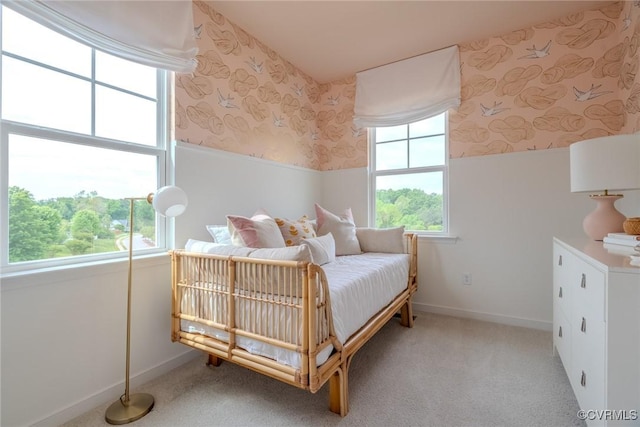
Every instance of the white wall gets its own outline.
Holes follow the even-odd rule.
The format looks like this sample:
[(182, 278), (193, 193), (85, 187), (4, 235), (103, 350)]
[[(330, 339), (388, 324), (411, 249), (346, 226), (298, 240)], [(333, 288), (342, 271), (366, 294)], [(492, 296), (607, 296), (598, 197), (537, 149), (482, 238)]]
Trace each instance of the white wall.
[[(414, 301), (417, 310), (432, 311), (547, 329), (551, 323), (551, 236), (556, 235), (581, 235), (581, 220), (594, 206), (585, 194), (570, 194), (568, 179), (568, 149), (550, 150), (452, 160), (450, 168), (450, 202), (451, 232), (460, 238), (453, 243), (422, 238), (419, 244), (419, 289)], [(3, 278), (1, 293), (1, 387), (2, 393), (1, 422), (2, 426), (58, 425), (98, 405), (116, 400), (123, 391), (126, 300), (126, 262), (112, 262), (85, 268)], [(176, 220), (176, 241), (179, 248), (189, 237), (210, 239), (203, 225), (223, 222), (227, 213), (250, 215), (260, 206), (275, 215), (292, 218), (304, 214), (312, 216), (315, 201), (337, 213), (351, 206), (358, 226), (367, 222), (367, 169), (319, 172), (203, 148), (179, 146), (176, 150), (176, 183), (186, 190), (190, 198), (188, 210)], [(168, 255), (136, 260), (134, 276), (132, 339), (132, 388), (198, 355), (181, 344), (170, 342), (170, 269)], [(628, 194), (617, 205), (627, 216), (640, 216), (640, 193)], [(461, 284), (461, 273), (472, 273), (473, 285), (465, 286)]]
[[(47, 272), (3, 279), (1, 296), (2, 370), (1, 381), (2, 397), (1, 426), (58, 425), (103, 403), (116, 400), (124, 391), (125, 365), (127, 262), (112, 262), (90, 267)], [(135, 260), (132, 313), (131, 364), (132, 388), (189, 360), (193, 353), (185, 347), (170, 341), (170, 269), (167, 255)]]
[[(106, 402), (115, 401), (124, 391), (127, 262), (112, 262), (90, 267), (3, 278), (1, 291), (2, 375), (1, 425), (9, 427), (31, 425), (56, 426)], [(210, 240), (205, 224), (225, 223), (225, 214), (252, 215), (260, 206), (276, 216), (296, 217), (306, 214), (314, 217), (313, 204), (322, 198), (322, 173), (184, 144), (176, 147), (176, 183), (187, 192), (190, 201), (187, 211), (176, 219), (176, 246), (181, 248), (189, 237)], [(135, 261), (133, 277), (133, 304), (131, 370), (133, 393), (135, 387), (195, 357), (198, 353), (181, 344), (170, 342), (171, 298), (169, 256), (162, 255)]]
[[(567, 148), (455, 159), (450, 161), (450, 232), (457, 240), (419, 239), (419, 252), (418, 291), (414, 298), (415, 310), (441, 313), (551, 330), (552, 314), (552, 239), (553, 235), (568, 236), (582, 236), (582, 218), (596, 206), (585, 194), (571, 194), (569, 183), (569, 153)], [(324, 190), (325, 203), (340, 210), (350, 205), (355, 213), (366, 212), (366, 200), (361, 200), (366, 191), (366, 169), (331, 172), (331, 186)], [(640, 192), (625, 192), (625, 197), (615, 205), (627, 216), (640, 216)], [(473, 283), (469, 286), (462, 284), (462, 273), (471, 273)], [(354, 174), (360, 174), (359, 178), (352, 180)]]
[(183, 247), (188, 238), (211, 240), (204, 226), (210, 224), (226, 224), (226, 214), (252, 216), (258, 208), (264, 209), (273, 216), (277, 216), (295, 219), (305, 214), (315, 218), (314, 204), (322, 199), (322, 172), (282, 164), (270, 161), (197, 146), (179, 142), (176, 149), (176, 184), (184, 189), (189, 196), (189, 205), (187, 211), (176, 219), (176, 247)]

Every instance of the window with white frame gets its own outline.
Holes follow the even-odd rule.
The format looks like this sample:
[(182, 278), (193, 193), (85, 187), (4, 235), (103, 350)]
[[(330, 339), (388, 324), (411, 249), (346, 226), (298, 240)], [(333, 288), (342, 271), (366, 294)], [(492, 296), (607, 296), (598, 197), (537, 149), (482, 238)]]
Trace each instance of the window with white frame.
[(447, 112), (413, 123), (396, 126), (370, 128), (369, 136), (371, 149), (370, 174), (370, 225), (381, 228), (405, 226), (406, 230), (440, 233), (447, 233), (447, 167), (448, 163), (447, 142)]
[(164, 184), (168, 152), (167, 105), (168, 72), (131, 62), (104, 53), (52, 31), (6, 7), (1, 5), (0, 126), (0, 152), (1, 230), (0, 265), (5, 272), (126, 256), (129, 233), (134, 233), (134, 251), (151, 252), (165, 245), (164, 222), (144, 200), (136, 205), (135, 230), (130, 230), (128, 221), (129, 203), (125, 198), (145, 196)]

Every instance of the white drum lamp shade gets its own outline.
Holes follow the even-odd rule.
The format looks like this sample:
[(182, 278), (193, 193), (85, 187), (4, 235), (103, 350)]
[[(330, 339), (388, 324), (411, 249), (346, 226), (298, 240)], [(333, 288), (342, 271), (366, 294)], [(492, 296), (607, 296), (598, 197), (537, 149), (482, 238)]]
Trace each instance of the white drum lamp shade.
[(640, 189), (640, 134), (628, 134), (603, 137), (577, 142), (570, 146), (570, 176), (572, 192), (585, 192), (598, 193), (590, 195), (598, 204), (595, 210), (585, 218), (583, 224), (586, 234), (595, 240), (602, 240), (609, 232), (623, 232), (622, 222), (627, 218), (615, 209), (614, 202), (623, 196), (619, 194), (610, 194), (609, 191), (620, 191)]

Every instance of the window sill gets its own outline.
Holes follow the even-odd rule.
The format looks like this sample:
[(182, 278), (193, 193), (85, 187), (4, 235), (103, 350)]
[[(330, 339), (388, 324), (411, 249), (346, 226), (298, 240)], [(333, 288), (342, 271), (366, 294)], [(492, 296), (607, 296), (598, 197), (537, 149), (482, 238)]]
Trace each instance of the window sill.
[[(118, 258), (118, 259), (98, 261), (94, 262), (37, 269), (6, 273), (2, 273), (0, 277), (2, 284), (0, 288), (2, 292), (34, 286), (44, 285), (64, 281), (75, 280), (105, 274), (112, 274), (128, 270), (128, 258)], [(133, 269), (145, 268), (164, 265), (169, 263), (169, 257), (166, 251), (146, 255), (136, 256), (133, 260)]]
[(455, 244), (459, 238), (457, 236), (447, 235), (425, 234), (418, 234), (418, 241), (427, 241), (437, 243), (451, 244)]

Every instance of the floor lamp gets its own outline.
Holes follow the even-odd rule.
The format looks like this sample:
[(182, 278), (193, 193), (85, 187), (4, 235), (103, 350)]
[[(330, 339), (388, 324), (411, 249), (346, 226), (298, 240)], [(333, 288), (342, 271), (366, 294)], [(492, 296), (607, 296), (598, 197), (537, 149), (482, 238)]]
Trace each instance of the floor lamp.
[(183, 190), (175, 186), (165, 186), (150, 194), (146, 197), (134, 198), (127, 198), (130, 204), (128, 262), (128, 283), (126, 337), (126, 358), (125, 393), (115, 402), (108, 407), (105, 418), (108, 423), (117, 425), (130, 423), (141, 418), (151, 411), (154, 405), (154, 399), (152, 395), (144, 393), (129, 394), (130, 366), (131, 297), (132, 293), (132, 263), (134, 220), (134, 201), (139, 200), (147, 200), (158, 214), (167, 217), (174, 217), (183, 213), (187, 205), (187, 196)]

